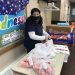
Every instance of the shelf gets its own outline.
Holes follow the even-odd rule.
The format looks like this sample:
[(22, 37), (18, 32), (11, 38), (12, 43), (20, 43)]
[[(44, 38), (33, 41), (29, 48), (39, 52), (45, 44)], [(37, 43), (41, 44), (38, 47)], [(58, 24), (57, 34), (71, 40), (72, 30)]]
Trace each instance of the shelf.
[(60, 26), (52, 24), (49, 26), (56, 27), (61, 27), (70, 28), (70, 26)]
[(49, 25), (51, 26), (46, 26), (46, 31), (49, 31), (51, 29), (61, 31), (70, 32), (71, 29), (70, 26), (61, 26), (53, 25)]

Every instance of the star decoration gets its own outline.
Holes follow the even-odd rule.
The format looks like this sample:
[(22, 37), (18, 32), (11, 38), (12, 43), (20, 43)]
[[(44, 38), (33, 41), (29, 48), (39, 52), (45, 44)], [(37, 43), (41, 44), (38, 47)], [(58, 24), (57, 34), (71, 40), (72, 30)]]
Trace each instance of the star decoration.
[(4, 14), (14, 15), (18, 13), (26, 7), (26, 6), (29, 2), (29, 0), (0, 0), (0, 15), (6, 15)]

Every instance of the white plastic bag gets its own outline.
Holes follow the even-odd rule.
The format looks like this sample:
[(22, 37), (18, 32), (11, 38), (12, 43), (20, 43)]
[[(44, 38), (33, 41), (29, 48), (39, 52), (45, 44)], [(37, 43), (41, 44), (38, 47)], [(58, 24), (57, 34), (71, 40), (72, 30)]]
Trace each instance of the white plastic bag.
[(54, 69), (53, 64), (49, 63), (52, 62), (49, 60), (55, 57), (55, 49), (53, 44), (53, 40), (51, 40), (53, 39), (49, 40), (45, 43), (40, 43), (36, 44), (34, 49), (30, 52), (28, 58), (30, 66), (32, 66), (33, 70), (38, 74), (36, 75), (54, 75)]
[(29, 53), (29, 58), (30, 56), (33, 60), (35, 58), (37, 62), (38, 63), (49, 62), (50, 60), (51, 59), (55, 57), (55, 48), (53, 44), (53, 40), (51, 40), (53, 39), (49, 40), (45, 43), (40, 43), (36, 44), (34, 49)]
[(49, 59), (54, 57), (55, 55), (55, 49), (53, 44), (53, 40), (51, 40), (53, 39), (49, 40), (45, 43), (40, 43), (36, 44), (34, 49), (33, 50), (34, 56), (36, 56), (38, 58)]

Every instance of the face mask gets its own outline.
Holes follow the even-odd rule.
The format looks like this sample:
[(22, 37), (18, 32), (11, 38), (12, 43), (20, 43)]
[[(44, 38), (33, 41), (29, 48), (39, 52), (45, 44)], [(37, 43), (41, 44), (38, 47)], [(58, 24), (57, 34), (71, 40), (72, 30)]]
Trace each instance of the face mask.
[(35, 20), (39, 20), (40, 18), (40, 16), (33, 16), (34, 21)]

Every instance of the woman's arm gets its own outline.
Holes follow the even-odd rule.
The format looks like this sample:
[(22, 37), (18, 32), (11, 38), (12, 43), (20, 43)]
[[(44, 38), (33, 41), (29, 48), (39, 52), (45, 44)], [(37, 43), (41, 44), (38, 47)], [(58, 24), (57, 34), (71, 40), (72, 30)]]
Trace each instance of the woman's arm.
[(40, 36), (36, 35), (34, 31), (30, 32), (28, 32), (29, 35), (31, 39), (36, 40), (41, 40), (41, 41), (46, 39), (46, 36), (42, 35), (44, 36)]
[(50, 39), (51, 39), (51, 37), (43, 28), (43, 35), (44, 35)]
[(43, 29), (43, 35), (48, 36), (50, 35)]

